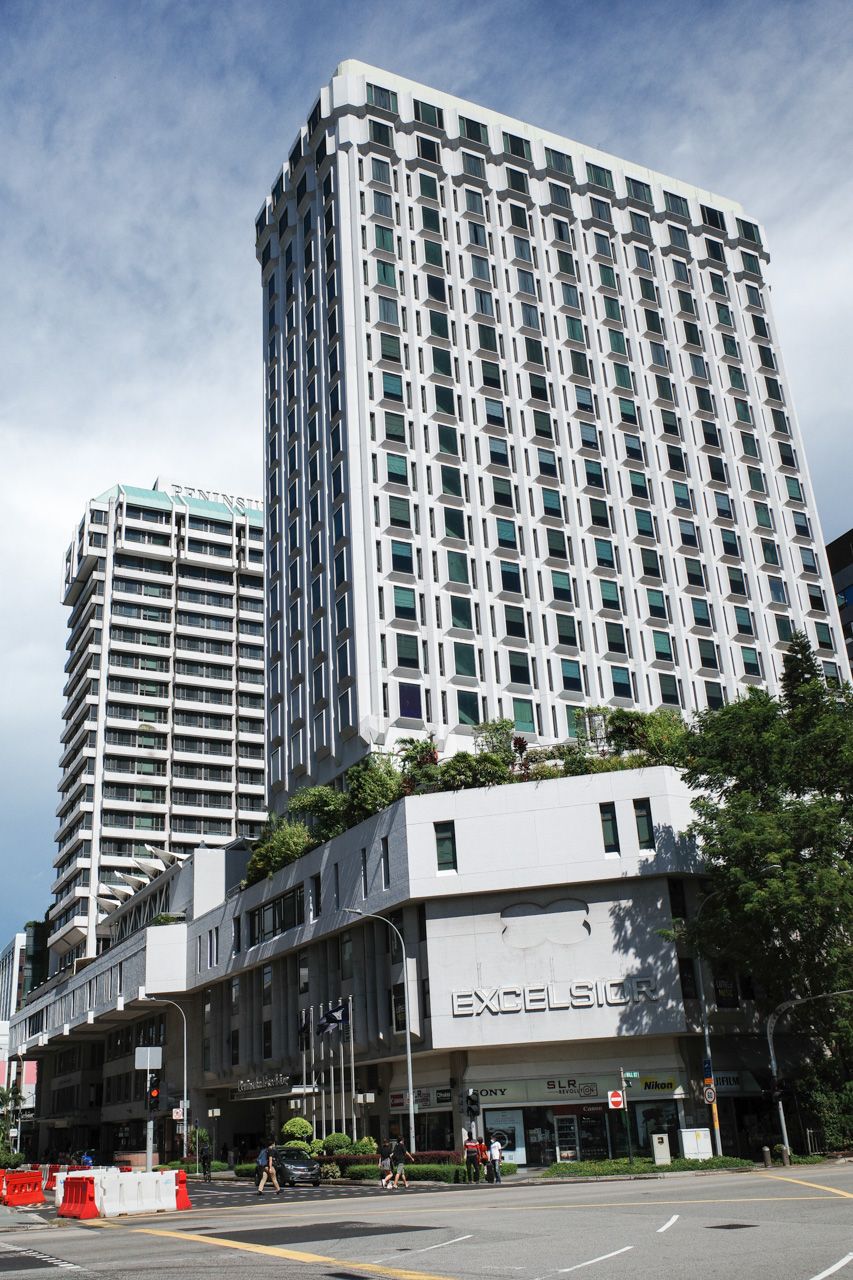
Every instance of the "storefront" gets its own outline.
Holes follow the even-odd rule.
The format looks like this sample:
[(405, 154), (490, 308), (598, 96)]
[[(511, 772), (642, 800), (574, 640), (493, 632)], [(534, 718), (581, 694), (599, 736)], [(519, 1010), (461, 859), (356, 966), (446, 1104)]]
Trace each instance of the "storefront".
[[(447, 1151), (455, 1149), (452, 1103), (452, 1092), (450, 1087), (425, 1087), (414, 1089), (415, 1125), (415, 1138), (417, 1151)], [(408, 1113), (406, 1107), (406, 1093), (402, 1091), (391, 1091), (389, 1098), (390, 1116), (389, 1125), (390, 1137), (403, 1136), (408, 1142)]]
[(619, 1085), (619, 1077), (571, 1076), (472, 1084), (480, 1098), (482, 1121), (479, 1127), (502, 1142), (506, 1159), (521, 1165), (546, 1166), (557, 1160), (566, 1161), (604, 1159), (628, 1153), (627, 1124), (631, 1125), (631, 1140), (634, 1151), (650, 1152), (652, 1133), (667, 1132), (673, 1154), (678, 1154), (678, 1129), (685, 1124), (683, 1105), (687, 1080), (680, 1070), (654, 1074), (642, 1073), (628, 1094), (628, 1113), (609, 1110), (606, 1093)]

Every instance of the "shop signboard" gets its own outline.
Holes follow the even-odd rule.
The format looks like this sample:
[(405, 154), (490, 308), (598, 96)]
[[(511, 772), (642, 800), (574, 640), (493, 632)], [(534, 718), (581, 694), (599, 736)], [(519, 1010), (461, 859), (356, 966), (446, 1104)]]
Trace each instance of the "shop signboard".
[[(536, 1079), (481, 1082), (474, 1078), (465, 1081), (466, 1087), (476, 1088), (482, 1106), (499, 1106), (514, 1103), (552, 1104), (558, 1102), (606, 1102), (607, 1095), (619, 1081), (619, 1071), (615, 1069), (612, 1073), (596, 1076), (574, 1075), (569, 1073)], [(673, 1069), (665, 1069), (654, 1074), (650, 1072), (640, 1073), (631, 1091), (631, 1101), (638, 1101), (643, 1097), (684, 1097), (687, 1091), (683, 1072)]]

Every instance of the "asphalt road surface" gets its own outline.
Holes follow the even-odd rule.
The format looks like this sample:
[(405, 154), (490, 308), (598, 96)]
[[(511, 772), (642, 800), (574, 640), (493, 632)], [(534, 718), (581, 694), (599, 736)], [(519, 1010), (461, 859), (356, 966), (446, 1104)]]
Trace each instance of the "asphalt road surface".
[(259, 1199), (250, 1188), (214, 1184), (210, 1189), (192, 1187), (192, 1212), (92, 1223), (44, 1223), (32, 1215), (32, 1227), (0, 1233), (0, 1276), (47, 1276), (63, 1271), (115, 1280), (246, 1278), (270, 1274), (288, 1280), (508, 1280), (559, 1280), (583, 1272), (583, 1280), (806, 1280), (853, 1280), (853, 1165), (805, 1167), (771, 1173), (680, 1175), (650, 1181), (511, 1186), (414, 1187), (386, 1194), (375, 1188), (299, 1188)]

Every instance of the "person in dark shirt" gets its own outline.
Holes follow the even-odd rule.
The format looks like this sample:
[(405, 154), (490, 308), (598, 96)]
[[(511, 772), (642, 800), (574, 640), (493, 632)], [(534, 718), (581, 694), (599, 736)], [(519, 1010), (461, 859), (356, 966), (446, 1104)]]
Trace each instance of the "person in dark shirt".
[(380, 1183), (383, 1189), (388, 1189), (392, 1180), (393, 1174), (391, 1165), (392, 1149), (392, 1145), (388, 1140), (384, 1140), (380, 1143), (378, 1165), (380, 1172)]
[(393, 1190), (397, 1189), (399, 1181), (402, 1177), (404, 1189), (408, 1189), (408, 1183), (405, 1170), (406, 1159), (413, 1162), (414, 1158), (409, 1152), (402, 1137), (398, 1137), (394, 1146), (391, 1157), (392, 1166), (395, 1171)]

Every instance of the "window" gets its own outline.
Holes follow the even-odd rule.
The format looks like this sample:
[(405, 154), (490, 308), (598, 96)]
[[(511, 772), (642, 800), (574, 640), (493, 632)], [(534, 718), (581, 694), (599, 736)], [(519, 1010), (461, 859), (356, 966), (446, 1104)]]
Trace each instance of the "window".
[[(583, 687), (579, 661), (562, 658), (561, 663), (562, 683), (564, 691), (583, 692)], [(568, 619), (573, 623), (574, 619)], [(558, 625), (558, 634), (560, 629)], [(558, 621), (562, 620), (562, 616)]]
[(464, 553), (455, 551), (447, 551), (448, 581), (467, 584), (469, 580), (468, 569), (468, 561), (467, 557)]
[(397, 94), (394, 92), (376, 85), (367, 84), (367, 100), (368, 104), (390, 112), (396, 113), (398, 109), (397, 98)]
[(633, 693), (629, 669), (625, 667), (617, 666), (611, 667), (611, 675), (613, 691), (613, 696), (618, 698), (633, 699)]
[(392, 570), (405, 573), (411, 574), (414, 571), (413, 566), (413, 550), (410, 544), (398, 541), (391, 541)]
[(415, 591), (411, 588), (399, 586), (394, 586), (394, 617), (415, 621), (417, 620), (415, 595)]
[(641, 849), (655, 849), (655, 842), (650, 800), (645, 798), (634, 800), (633, 804), (639, 844)]
[(526, 685), (530, 685), (530, 677), (529, 660), (526, 653), (511, 650), (508, 655), (509, 675), (510, 683)]
[(535, 733), (535, 728), (533, 712), (533, 704), (529, 700), (513, 698), (512, 702), (514, 726), (517, 731), (523, 733)]
[(689, 205), (685, 198), (679, 195), (664, 191), (665, 206), (668, 212), (686, 218), (690, 217)]
[(671, 705), (680, 706), (680, 700), (677, 683), (675, 676), (667, 673), (661, 673), (659, 677), (661, 700), (664, 705)]
[(599, 805), (604, 847), (605, 854), (618, 854), (620, 850), (619, 838), (615, 804), (611, 803), (604, 803)]
[(517, 136), (504, 132), (503, 135), (503, 149), (505, 153), (531, 162), (532, 157), (530, 145), (528, 141)]
[(611, 191), (615, 190), (614, 186), (612, 173), (608, 169), (587, 162), (586, 167), (588, 182)]
[(455, 835), (455, 824), (451, 822), (434, 823), (436, 845), (437, 867), (438, 871), (457, 871), (457, 857)]
[(457, 712), (459, 725), (475, 726), (480, 723), (481, 717), (479, 712), (478, 699), (476, 692), (464, 690), (458, 690), (457, 695)]

